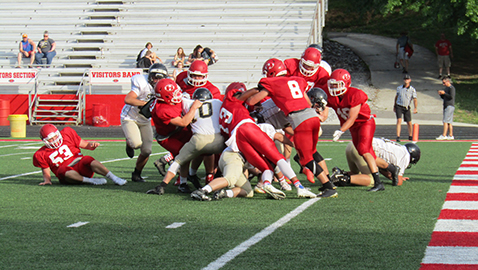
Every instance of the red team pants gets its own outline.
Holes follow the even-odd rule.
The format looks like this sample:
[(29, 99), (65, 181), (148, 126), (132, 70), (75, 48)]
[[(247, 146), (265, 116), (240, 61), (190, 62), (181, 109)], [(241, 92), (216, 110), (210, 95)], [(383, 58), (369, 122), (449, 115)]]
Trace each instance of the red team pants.
[(300, 124), (294, 130), (294, 134), (293, 138), (296, 151), (299, 155), (301, 165), (304, 166), (308, 163), (313, 160), (313, 154), (317, 151), (316, 146), (318, 141), (320, 126), (320, 119), (317, 117), (307, 119)]
[(374, 134), (376, 127), (375, 121), (373, 118), (369, 120), (358, 125), (354, 124), (350, 129), (352, 137), (352, 141), (360, 156), (362, 156), (366, 153), (370, 153), (376, 160), (376, 156), (372, 146), (372, 142)]
[(59, 180), (59, 182), (63, 184), (68, 184), (65, 180), (65, 175), (67, 171), (73, 170), (77, 172), (82, 176), (90, 178), (93, 177), (94, 173), (92, 169), (91, 168), (91, 163), (95, 160), (93, 157), (89, 156), (83, 156), (79, 162), (72, 166), (68, 166), (68, 162), (63, 163), (64, 165), (59, 168), (56, 175)]
[(190, 129), (184, 129), (166, 139), (162, 141), (158, 141), (159, 144), (168, 151), (174, 156), (177, 156), (181, 148), (189, 141), (192, 136), (192, 133)]
[(271, 164), (267, 160), (271, 161), (273, 164), (277, 164), (278, 160), (285, 159), (278, 151), (274, 143), (256, 124), (250, 123), (243, 123), (236, 131), (236, 142), (240, 151), (248, 162), (255, 167), (257, 167), (262, 173), (266, 170), (273, 170)]

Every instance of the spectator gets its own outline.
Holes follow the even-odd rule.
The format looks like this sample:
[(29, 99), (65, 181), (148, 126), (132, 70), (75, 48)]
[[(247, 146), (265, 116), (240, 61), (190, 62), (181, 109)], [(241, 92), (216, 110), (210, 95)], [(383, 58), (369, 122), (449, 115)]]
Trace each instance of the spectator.
[(18, 62), (18, 66), (16, 67), (20, 68), (22, 64), (22, 57), (30, 58), (30, 63), (29, 67), (32, 67), (33, 63), (35, 59), (36, 45), (31, 39), (29, 39), (27, 34), (23, 34), (21, 43), (19, 45)]
[(147, 42), (149, 43), (146, 43), (145, 48), (142, 49), (139, 53), (136, 60), (138, 63), (144, 56), (145, 58), (146, 52), (151, 50), (153, 46), (151, 42)]
[[(451, 82), (451, 77), (445, 77), (441, 80), (445, 86), (445, 90), (439, 90), (438, 93), (443, 100), (443, 122), (444, 126), (442, 135), (436, 138), (436, 140), (454, 140), (452, 122), (453, 124), (453, 116), (455, 108), (454, 106), (455, 100), (455, 89)], [(448, 132), (449, 136), (446, 136)]]
[(416, 114), (417, 112), (417, 96), (416, 91), (414, 87), (410, 85), (411, 81), (411, 78), (407, 73), (404, 77), (404, 84), (398, 87), (397, 88), (397, 93), (395, 97), (393, 110), (395, 113), (397, 118), (396, 131), (397, 136), (396, 141), (400, 142), (401, 127), (402, 119), (403, 114), (403, 118), (407, 124), (409, 136), (408, 138), (411, 142), (412, 139), (413, 129), (410, 110), (410, 106), (413, 99), (414, 109), (413, 113)]
[(413, 45), (411, 44), (407, 35), (408, 33), (404, 31), (400, 33), (400, 36), (397, 41), (396, 48), (396, 53), (399, 57), (400, 63), (403, 68), (403, 73), (408, 73), (409, 61), (409, 57), (405, 52), (405, 46), (408, 44), (413, 50)]
[(447, 40), (444, 33), (442, 33), (439, 40), (436, 42), (435, 47), (436, 52), (438, 60), (439, 71), (439, 75), (438, 77), (439, 79), (443, 77), (442, 72), (443, 71), (443, 67), (447, 67), (446, 68), (448, 78), (450, 75), (450, 70), (451, 62), (450, 58), (453, 58), (453, 52), (451, 42)]
[(184, 66), (185, 59), (185, 55), (184, 51), (182, 47), (179, 47), (177, 50), (176, 55), (175, 53), (174, 59), (172, 63), (173, 66), (177, 67), (180, 61), (181, 62), (182, 62)]
[(56, 49), (56, 44), (54, 40), (50, 38), (49, 39), (49, 35), (48, 31), (45, 31), (43, 36), (45, 37), (41, 40), (40, 40), (37, 46), (37, 51), (38, 51), (35, 56), (35, 62), (38, 66), (42, 64), (42, 58), (46, 58), (47, 60), (47, 66), (48, 68), (51, 63), (53, 58), (56, 54), (55, 47)]
[(177, 63), (177, 67), (173, 72), (172, 76), (175, 81), (176, 81), (176, 79), (177, 75), (184, 71), (187, 71), (186, 67), (185, 69), (184, 66), (183, 61), (178, 61)]
[(204, 47), (202, 54), (201, 54), (204, 59), (205, 63), (209, 65), (211, 65), (218, 61), (218, 59), (216, 53), (211, 49), (207, 47), (205, 49)]
[(191, 54), (190, 54), (186, 63), (186, 65), (188, 65), (192, 64), (195, 60), (199, 60), (203, 61), (204, 59), (202, 56), (203, 48), (201, 45), (197, 45)]
[(96, 185), (101, 185), (106, 184), (106, 179), (102, 178), (92, 178), (95, 172), (111, 180), (117, 185), (122, 185), (126, 184), (126, 180), (119, 178), (111, 172), (101, 163), (90, 156), (82, 156), (81, 149), (95, 150), (100, 144), (97, 142), (90, 142), (83, 140), (71, 127), (66, 127), (60, 132), (53, 124), (46, 124), (40, 130), (40, 137), (45, 145), (35, 152), (33, 159), (33, 165), (42, 169), (43, 182), (38, 185), (51, 185), (51, 171), (55, 174), (61, 184), (75, 184), (86, 183)]

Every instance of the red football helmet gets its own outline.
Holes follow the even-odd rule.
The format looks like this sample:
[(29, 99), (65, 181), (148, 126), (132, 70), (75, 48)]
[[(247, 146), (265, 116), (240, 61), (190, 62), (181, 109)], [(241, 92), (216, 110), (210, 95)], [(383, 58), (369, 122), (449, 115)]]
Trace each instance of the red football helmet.
[(266, 75), (266, 77), (275, 77), (285, 75), (287, 74), (287, 70), (285, 64), (280, 60), (276, 58), (271, 58), (264, 63), (262, 71), (263, 75)]
[(230, 91), (236, 89), (240, 90), (241, 92), (245, 92), (247, 90), (245, 84), (240, 82), (234, 82), (232, 83), (227, 87), (225, 91), (225, 95)]
[(309, 77), (315, 74), (318, 70), (320, 66), (321, 58), (321, 53), (318, 48), (312, 47), (308, 47), (304, 52), (301, 57), (299, 65), (300, 71), (303, 75)]
[(45, 124), (40, 130), (40, 137), (44, 143), (48, 148), (55, 149), (59, 148), (62, 144), (63, 143), (63, 139), (61, 134), (57, 128), (52, 124)]
[[(188, 70), (188, 83), (196, 87), (200, 87), (205, 85), (207, 83), (208, 79), (208, 65), (203, 61), (199, 60), (195, 60), (190, 66)], [(202, 76), (204, 76), (201, 78), (196, 78), (191, 75)]]
[(338, 96), (344, 94), (350, 86), (351, 84), (351, 76), (349, 72), (347, 70), (343, 69), (337, 69), (332, 72), (332, 73), (327, 83), (328, 85), (329, 92), (331, 96)]
[(172, 103), (176, 104), (181, 103), (182, 99), (182, 94), (181, 90), (177, 84), (171, 79), (165, 78), (166, 79), (162, 79), (156, 84), (155, 89), (155, 95), (156, 99), (163, 101), (166, 103)]

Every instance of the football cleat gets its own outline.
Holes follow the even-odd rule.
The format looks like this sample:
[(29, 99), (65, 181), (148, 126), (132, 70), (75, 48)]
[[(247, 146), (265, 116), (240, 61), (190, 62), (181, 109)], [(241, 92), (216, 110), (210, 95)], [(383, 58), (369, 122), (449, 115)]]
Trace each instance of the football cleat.
[(316, 194), (312, 193), (309, 189), (305, 188), (298, 188), (297, 190), (297, 194), (299, 198), (316, 198), (317, 196)]
[(145, 181), (141, 176), (140, 174), (137, 174), (133, 172), (132, 175), (131, 181), (132, 180), (134, 182), (145, 182)]
[(397, 186), (399, 181), (399, 174), (400, 168), (398, 166), (391, 164), (393, 168), (393, 169), (394, 170), (390, 171), (392, 180), (392, 184), (393, 186)]
[(91, 181), (90, 183), (94, 185), (105, 185), (107, 182), (107, 180), (103, 178), (89, 178), (92, 179), (89, 181)]
[(447, 140), (447, 136), (440, 135), (440, 136), (435, 139), (437, 140)]
[(206, 192), (201, 189), (200, 189), (193, 191), (190, 196), (193, 200), (204, 201), (209, 201), (212, 199), (208, 196), (207, 196)]
[(157, 160), (153, 163), (154, 165), (157, 169), (160, 175), (165, 176), (166, 174), (166, 165), (168, 164), (170, 164), (166, 161), (165, 156), (164, 156)]
[(122, 186), (126, 184), (127, 182), (126, 180), (118, 177), (115, 177), (111, 180), (117, 185)]
[(191, 191), (188, 185), (186, 184), (188, 183), (182, 183), (184, 184), (180, 184), (178, 187), (178, 192), (185, 193), (191, 193)]
[(134, 156), (134, 149), (127, 144), (126, 145), (126, 153), (129, 158), (133, 158)]
[(368, 191), (372, 192), (381, 191), (385, 190), (384, 186), (382, 182), (378, 183), (375, 183), (374, 187), (368, 190)]
[(266, 193), (263, 189), (263, 186), (256, 185), (254, 188), (254, 192), (257, 193), (263, 194)]
[(148, 190), (146, 193), (146, 194), (163, 195), (165, 192), (163, 187), (162, 186), (158, 186), (153, 189)]
[[(337, 186), (349, 186), (350, 184), (350, 175), (341, 169), (337, 167), (334, 167), (332, 170), (332, 174), (330, 177), (330, 179), (333, 184)], [(322, 190), (318, 189), (320, 190), (318, 191), (323, 191), (326, 189)]]
[(219, 200), (225, 198), (227, 198), (226, 190), (225, 189), (221, 189), (221, 190), (215, 192), (212, 199), (215, 200)]
[(282, 180), (284, 181), (280, 181), (281, 190), (287, 191), (291, 191), (292, 189), (290, 185), (288, 184), (286, 180)]
[(192, 175), (194, 176), (188, 175), (187, 180), (192, 183), (195, 188), (197, 189), (201, 189), (202, 187), (202, 186), (199, 181), (201, 179), (196, 175)]
[(329, 189), (327, 188), (321, 192), (317, 195), (317, 197), (324, 198), (334, 198), (338, 197), (338, 194), (335, 188), (333, 189)]
[(266, 185), (264, 185), (262, 189), (269, 195), (273, 198), (277, 200), (281, 200), (286, 198), (286, 197), (285, 193), (277, 189), (273, 186), (270, 184)]

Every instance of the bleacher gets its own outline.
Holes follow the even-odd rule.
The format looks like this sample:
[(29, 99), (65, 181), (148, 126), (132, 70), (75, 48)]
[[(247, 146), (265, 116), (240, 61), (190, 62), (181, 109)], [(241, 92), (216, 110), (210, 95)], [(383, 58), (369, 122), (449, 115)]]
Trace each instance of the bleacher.
[[(48, 30), (51, 38), (55, 40), (57, 53), (51, 68), (42, 68), (39, 77), (39, 92), (48, 93), (76, 90), (84, 74), (91, 68), (134, 68), (137, 54), (148, 41), (153, 43), (153, 49), (172, 71), (170, 64), (177, 48), (182, 46), (188, 55), (197, 44), (215, 49), (220, 61), (210, 67), (210, 80), (223, 90), (231, 81), (243, 81), (249, 86), (255, 85), (261, 76), (261, 70), (263, 62), (271, 57), (285, 58), (298, 57), (307, 45), (316, 6), (317, 0), (241, 1), (237, 0), (159, 1), (148, 0), (134, 1), (106, 0), (88, 1), (72, 0), (68, 1), (50, 0), (41, 1), (21, 0), (14, 1), (0, 0), (0, 30), (2, 37), (0, 44), (0, 68), (14, 68), (17, 64), (18, 48), (22, 33), (27, 33), (36, 44), (42, 37), (43, 31)], [(125, 94), (129, 89), (129, 84), (119, 87), (98, 87), (93, 89), (93, 93)], [(26, 93), (32, 86), (2, 86), (2, 93)], [(23, 59), (23, 67), (27, 69), (28, 59)]]

